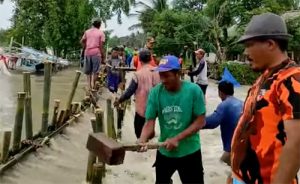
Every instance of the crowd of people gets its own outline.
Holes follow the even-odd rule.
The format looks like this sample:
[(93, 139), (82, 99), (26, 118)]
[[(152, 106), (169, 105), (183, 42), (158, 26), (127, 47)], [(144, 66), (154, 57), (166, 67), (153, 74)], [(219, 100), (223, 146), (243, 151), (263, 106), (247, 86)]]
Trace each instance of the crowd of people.
[[(117, 91), (120, 80), (120, 72), (113, 69), (122, 65), (137, 68), (125, 92), (113, 105), (117, 106), (135, 95), (135, 110), (134, 127), (136, 136), (142, 152), (147, 150), (147, 142), (154, 137), (156, 120), (158, 119), (160, 130), (159, 142), (163, 145), (158, 149), (154, 165), (157, 184), (169, 184), (173, 182), (171, 178), (175, 171), (178, 171), (182, 183), (199, 184), (204, 183), (204, 169), (202, 163), (201, 145), (199, 131), (220, 127), (224, 153), (220, 159), (232, 168), (232, 176), (227, 182), (237, 184), (246, 184), (250, 183), (265, 184), (287, 184), (297, 183), (297, 173), (300, 166), (300, 109), (300, 68), (288, 58), (287, 53), (289, 36), (285, 22), (280, 16), (270, 13), (265, 13), (253, 17), (243, 36), (237, 41), (245, 46), (245, 54), (253, 70), (263, 73), (250, 89), (244, 103), (240, 100), (234, 97), (234, 85), (229, 81), (223, 81), (218, 84), (218, 91), (221, 102), (212, 114), (206, 114), (206, 106), (210, 104), (204, 99), (208, 85), (207, 66), (205, 59), (205, 50), (200, 48), (195, 51), (195, 61), (191, 70), (182, 70), (185, 52), (178, 57), (171, 55), (167, 55), (158, 60), (153, 51), (155, 38), (148, 38), (144, 49), (137, 50), (128, 58), (124, 47), (116, 47), (111, 50), (111, 55), (106, 62), (102, 46), (105, 40), (103, 32), (99, 31), (101, 20), (93, 20), (93, 27), (85, 32), (82, 41), (85, 51), (84, 71), (88, 76), (89, 88), (93, 88), (93, 76), (97, 74), (101, 62), (109, 67), (109, 80), (117, 81), (108, 86), (109, 90), (113, 93)], [(182, 79), (182, 74), (186, 74), (191, 77), (191, 81)]]

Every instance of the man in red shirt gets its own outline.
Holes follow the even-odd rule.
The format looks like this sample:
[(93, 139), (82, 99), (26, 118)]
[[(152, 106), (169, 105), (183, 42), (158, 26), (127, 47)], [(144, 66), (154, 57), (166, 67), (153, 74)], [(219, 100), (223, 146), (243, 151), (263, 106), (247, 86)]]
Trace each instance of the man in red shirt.
[(84, 72), (87, 76), (87, 80), (89, 89), (93, 89), (94, 88), (96, 79), (100, 69), (100, 63), (105, 61), (105, 54), (104, 52), (103, 45), (105, 41), (105, 34), (100, 30), (101, 24), (101, 20), (98, 18), (96, 18), (92, 20), (92, 28), (88, 29), (84, 34), (81, 40), (82, 45), (85, 49), (84, 56), (85, 57), (84, 62)]

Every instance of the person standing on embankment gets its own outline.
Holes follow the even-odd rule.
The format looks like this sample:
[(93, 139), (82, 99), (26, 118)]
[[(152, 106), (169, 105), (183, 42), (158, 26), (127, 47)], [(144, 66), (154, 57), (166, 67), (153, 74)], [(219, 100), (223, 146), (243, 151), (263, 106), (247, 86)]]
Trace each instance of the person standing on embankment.
[[(151, 58), (150, 65), (154, 66), (154, 67), (158, 66), (156, 64), (156, 62), (153, 56), (153, 50), (155, 42), (155, 39), (153, 37), (149, 37), (148, 39), (147, 37), (147, 43), (146, 41), (145, 49), (148, 49), (151, 53)], [(141, 69), (142, 65), (141, 66), (141, 61), (139, 61), (139, 57), (138, 55), (134, 57), (133, 60), (134, 67), (138, 70)]]
[(135, 133), (137, 138), (140, 138), (141, 133), (144, 125), (146, 121), (145, 118), (146, 105), (148, 97), (149, 92), (154, 86), (160, 82), (159, 76), (156, 72), (152, 71), (155, 69), (154, 68), (150, 63), (151, 59), (151, 53), (148, 49), (144, 49), (140, 51), (139, 56), (139, 60), (142, 64), (141, 69), (134, 74), (133, 78), (130, 83), (129, 87), (127, 88), (125, 92), (119, 99), (115, 101), (114, 105), (117, 106), (127, 100), (134, 94), (135, 94), (135, 104), (136, 106), (135, 110), (136, 110), (134, 121), (134, 125)]
[(156, 160), (154, 165), (156, 173), (156, 184), (171, 184), (172, 182), (171, 178), (175, 171), (178, 171), (182, 183), (204, 184), (204, 180), (203, 175), (202, 156), (200, 148), (200, 140), (199, 131), (205, 124), (205, 112), (206, 112), (203, 93), (197, 85), (187, 81), (182, 81), (180, 78), (180, 69), (181, 69), (178, 58), (174, 56), (166, 56), (161, 61), (157, 69), (160, 75), (161, 83), (155, 86), (151, 91), (148, 98), (146, 114), (146, 124), (144, 125), (141, 137), (139, 141), (142, 147), (141, 151), (147, 150), (147, 141), (152, 138), (155, 133), (155, 123), (157, 116), (159, 120), (160, 130), (160, 136), (159, 141), (163, 142), (163, 146), (157, 151)]
[(103, 47), (103, 45), (105, 41), (105, 36), (104, 32), (100, 30), (101, 24), (101, 19), (97, 18), (96, 18), (92, 20), (92, 28), (88, 29), (84, 34), (81, 40), (84, 50), (85, 48), (84, 55), (85, 59), (84, 60), (84, 72), (87, 76), (87, 81), (89, 90), (94, 89), (100, 68), (100, 62), (104, 63), (105, 61), (105, 53)]
[(265, 13), (253, 17), (246, 29), (245, 34), (240, 38), (239, 42), (245, 45), (245, 54), (250, 63), (251, 67), (254, 71), (262, 72), (262, 74), (250, 89), (245, 103), (243, 112), (236, 129), (232, 141), (231, 164), (235, 183), (284, 184), (294, 184), (298, 183), (297, 175), (300, 165), (300, 69), (295, 62), (290, 60), (287, 55), (288, 43), (289, 36), (284, 20), (279, 16), (272, 13)]
[(202, 49), (197, 49), (199, 50), (195, 51), (197, 62), (197, 64), (195, 70), (188, 72), (188, 74), (192, 79), (195, 75), (196, 77), (196, 83), (201, 89), (204, 95), (206, 95), (206, 91), (208, 86), (207, 68), (207, 63), (204, 57), (205, 57), (205, 51)]

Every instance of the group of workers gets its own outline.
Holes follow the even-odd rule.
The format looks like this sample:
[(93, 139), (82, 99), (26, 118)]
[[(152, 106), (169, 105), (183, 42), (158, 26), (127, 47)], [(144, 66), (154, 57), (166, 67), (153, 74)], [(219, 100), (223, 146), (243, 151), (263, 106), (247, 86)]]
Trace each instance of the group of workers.
[[(136, 113), (134, 120), (135, 133), (142, 152), (147, 150), (147, 144), (155, 135), (155, 126), (157, 117), (160, 128), (159, 142), (163, 143), (157, 152), (155, 162), (156, 184), (172, 184), (172, 176), (177, 170), (183, 184), (204, 184), (204, 170), (203, 166), (199, 130), (204, 129), (212, 129), (220, 126), (224, 153), (221, 157), (222, 161), (232, 168), (232, 178), (228, 182), (236, 184), (246, 184), (250, 183), (265, 184), (293, 184), (298, 182), (297, 175), (300, 165), (300, 68), (287, 55), (289, 35), (284, 20), (278, 15), (271, 13), (265, 13), (253, 17), (246, 29), (244, 35), (237, 41), (245, 46), (245, 54), (253, 70), (262, 73), (261, 75), (249, 90), (248, 95), (244, 103), (240, 100), (234, 97), (234, 85), (228, 81), (220, 82), (218, 86), (219, 97), (222, 101), (211, 115), (206, 115), (206, 106), (210, 104), (205, 102), (205, 95), (208, 84), (207, 73), (207, 64), (205, 60), (205, 52), (202, 48), (195, 51), (197, 60), (196, 67), (192, 70), (183, 72), (191, 77), (196, 76), (195, 83), (181, 79), (182, 71), (180, 59), (172, 55), (163, 56), (157, 64), (153, 58), (153, 47), (155, 42), (153, 38), (148, 39), (146, 45), (133, 60), (137, 69), (126, 91), (113, 105), (117, 106), (135, 94)], [(94, 27), (84, 33), (82, 42), (86, 49), (85, 72), (89, 75), (95, 71), (92, 66), (100, 62), (101, 51), (104, 39), (98, 25), (102, 21), (93, 21)], [(113, 48), (111, 59), (106, 62), (110, 65), (114, 65), (119, 56)]]

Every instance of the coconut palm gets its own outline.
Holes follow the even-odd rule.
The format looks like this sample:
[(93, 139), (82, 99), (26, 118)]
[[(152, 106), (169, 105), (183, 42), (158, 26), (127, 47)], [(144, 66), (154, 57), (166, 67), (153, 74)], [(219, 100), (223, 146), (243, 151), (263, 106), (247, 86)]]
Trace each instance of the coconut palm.
[(146, 3), (146, 2), (139, 1), (135, 3), (135, 7), (138, 7), (142, 9), (138, 11), (135, 11), (135, 13), (129, 14), (129, 17), (138, 17), (139, 21), (139, 23), (131, 26), (129, 29), (130, 30), (141, 28), (146, 32), (148, 31), (150, 27), (156, 13), (160, 13), (164, 11), (165, 10), (169, 9), (169, 7), (167, 1), (168, 0), (151, 0), (151, 1)]

